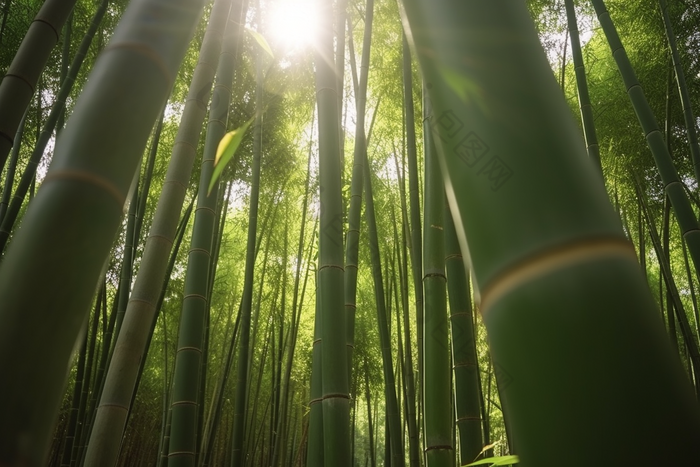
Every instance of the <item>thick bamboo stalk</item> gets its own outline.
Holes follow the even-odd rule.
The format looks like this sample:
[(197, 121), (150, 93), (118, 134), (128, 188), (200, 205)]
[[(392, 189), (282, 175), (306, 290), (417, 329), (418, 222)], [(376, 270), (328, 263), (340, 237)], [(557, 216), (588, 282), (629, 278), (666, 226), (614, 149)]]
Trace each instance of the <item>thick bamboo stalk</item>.
[[(23, 217), (23, 231), (8, 249), (0, 269), (0, 296), (3, 306), (0, 315), (0, 370), (4, 378), (25, 382), (21, 385), (3, 385), (0, 389), (0, 440), (0, 463), (7, 465), (42, 465), (62, 395), (69, 360), (122, 218), (125, 200), (151, 128), (164, 103), (199, 17), (204, 2), (188, 0), (174, 1), (139, 0), (128, 7), (108, 47), (97, 62), (69, 121), (56, 146), (53, 161), (35, 201)], [(37, 293), (37, 284), (42, 284), (42, 293)]]
[[(308, 436), (306, 467), (324, 467), (323, 431), (322, 384), (322, 375), (321, 360), (322, 356), (321, 343), (322, 316), (318, 309), (319, 307), (319, 302), (317, 299), (314, 328), (314, 338), (312, 350), (312, 363), (310, 389)], [(316, 282), (318, 287), (318, 272)], [(318, 289), (316, 295), (318, 298)]]
[[(633, 249), (626, 238), (600, 178), (586, 154), (585, 147), (540, 44), (525, 3), (506, 0), (464, 2), (457, 0), (402, 0), (404, 19), (412, 38), (433, 105), (434, 118), (431, 122), (462, 253), (468, 255), (501, 391), (522, 467), (559, 465), (564, 457), (569, 466), (588, 466), (601, 461), (612, 464), (671, 464), (700, 456), (700, 448), (693, 441), (700, 436), (700, 413), (691, 387), (671, 349)], [(596, 440), (616, 438), (616, 443), (602, 444)]]
[(62, 83), (50, 112), (42, 127), (34, 149), (26, 165), (19, 183), (0, 225), (0, 251), (4, 250), (6, 244), (27, 193), (35, 178), (36, 170), (60, 117), (63, 113), (65, 106), (65, 101), (72, 91), (75, 80), (80, 70), (98, 27), (108, 6), (109, 0), (102, 0), (99, 5), (73, 59), (68, 74)]
[(319, 233), (318, 281), (317, 298), (319, 305), (317, 312), (321, 314), (321, 360), (324, 464), (342, 467), (350, 464), (349, 413), (349, 394), (346, 343), (346, 322), (343, 310), (345, 305), (343, 287), (344, 279), (341, 175), (340, 159), (338, 154), (339, 140), (336, 82), (333, 56), (332, 5), (327, 1), (320, 5), (320, 32), (314, 59), (318, 108), (319, 144), (320, 226)]
[(115, 462), (138, 376), (140, 363), (144, 356), (166, 270), (194, 160), (198, 140), (205, 114), (230, 3), (226, 0), (217, 0), (214, 4), (205, 36), (203, 40), (198, 63), (195, 69), (170, 162), (137, 275), (126, 311), (122, 328), (116, 339), (115, 348), (107, 374), (86, 456), (86, 465), (111, 465)]
[(60, 32), (69, 16), (77, 0), (47, 0), (43, 4), (30, 26), (12, 62), (0, 84), (0, 172), (3, 168), (13, 144), (13, 139), (22, 118), (31, 100), (47, 61), (53, 49), (60, 39)]

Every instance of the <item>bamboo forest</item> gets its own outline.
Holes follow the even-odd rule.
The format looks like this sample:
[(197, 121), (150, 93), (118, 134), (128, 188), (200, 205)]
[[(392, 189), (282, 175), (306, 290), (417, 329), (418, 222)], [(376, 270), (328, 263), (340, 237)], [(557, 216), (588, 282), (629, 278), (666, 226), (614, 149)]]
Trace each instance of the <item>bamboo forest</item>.
[(0, 372), (0, 467), (462, 467), (466, 465), (544, 467), (700, 465), (700, 1), (684, 0), (2, 0), (0, 8)]

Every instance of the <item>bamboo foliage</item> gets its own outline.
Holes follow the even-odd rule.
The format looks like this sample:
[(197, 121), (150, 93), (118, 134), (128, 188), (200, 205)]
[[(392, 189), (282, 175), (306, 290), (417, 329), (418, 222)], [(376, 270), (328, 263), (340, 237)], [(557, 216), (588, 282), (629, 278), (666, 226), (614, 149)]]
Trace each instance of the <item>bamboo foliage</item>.
[[(558, 465), (565, 457), (569, 465), (590, 465), (604, 459), (610, 463), (673, 463), (699, 455), (691, 440), (700, 434), (700, 418), (693, 394), (659, 324), (653, 301), (600, 179), (585, 153), (585, 148), (537, 38), (524, 3), (504, 1), (478, 2), (403, 0), (404, 23), (411, 35), (434, 108), (433, 126), (448, 197), (462, 251), (468, 252), (501, 392), (522, 466)], [(622, 432), (629, 436), (612, 446), (595, 442)], [(680, 431), (668, 433), (666, 421), (673, 419)], [(663, 447), (670, 444), (684, 447), (670, 452)], [(595, 444), (595, 453), (586, 447)]]

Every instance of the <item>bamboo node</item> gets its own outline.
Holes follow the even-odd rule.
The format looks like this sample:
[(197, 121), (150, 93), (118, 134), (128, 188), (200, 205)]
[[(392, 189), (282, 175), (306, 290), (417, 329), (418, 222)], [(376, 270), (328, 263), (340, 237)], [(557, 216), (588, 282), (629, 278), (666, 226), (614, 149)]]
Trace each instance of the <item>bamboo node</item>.
[(348, 394), (334, 393), (329, 393), (331, 394), (327, 394), (322, 397), (322, 400), (332, 399), (337, 398), (346, 399), (350, 400), (350, 396)]
[(60, 41), (60, 34), (57, 30), (55, 26), (48, 21), (40, 18), (35, 18), (32, 23), (41, 23), (48, 26), (53, 32), (55, 34), (57, 42), (59, 39)]
[(488, 308), (510, 293), (543, 276), (584, 263), (615, 257), (623, 257), (637, 261), (636, 253), (629, 241), (623, 238), (608, 237), (604, 238), (583, 239), (564, 245), (559, 245), (520, 261), (507, 268), (482, 289), (481, 296), (480, 313), (484, 316), (487, 312)]
[(457, 418), (456, 422), (458, 423), (462, 421), (480, 421), (482, 420), (480, 416), (464, 416), (466, 417), (461, 417)]
[(447, 450), (452, 451), (453, 447), (450, 445), (435, 445), (437, 446), (433, 446), (427, 447), (425, 448), (424, 452), (432, 451), (433, 450)]
[[(4, 78), (10, 77), (15, 78), (25, 83), (29, 88), (32, 94), (35, 92), (35, 87), (25, 77), (17, 74), (11, 73), (7, 73)], [(5, 132), (1, 133), (6, 136)], [(15, 140), (11, 139), (10, 140), (14, 142), (14, 141)]]
[(121, 43), (111, 44), (104, 48), (103, 54), (109, 51), (116, 51), (119, 49), (126, 49), (140, 54), (151, 60), (155, 66), (159, 69), (169, 86), (173, 83), (174, 79), (166, 64), (156, 51), (142, 43), (130, 42), (123, 42)]
[(89, 172), (82, 170), (69, 169), (65, 170), (50, 171), (44, 179), (43, 184), (52, 181), (72, 181), (85, 183), (101, 189), (117, 201), (119, 208), (122, 209), (126, 201), (126, 197), (110, 180)]

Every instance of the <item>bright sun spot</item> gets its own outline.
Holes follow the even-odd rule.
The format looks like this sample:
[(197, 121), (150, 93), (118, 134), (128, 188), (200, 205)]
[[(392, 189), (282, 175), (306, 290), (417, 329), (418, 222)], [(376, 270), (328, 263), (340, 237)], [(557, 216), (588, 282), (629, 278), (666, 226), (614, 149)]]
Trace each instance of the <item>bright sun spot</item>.
[(271, 19), (266, 32), (273, 42), (287, 52), (291, 52), (312, 45), (315, 38), (318, 21), (316, 9), (316, 0), (278, 0), (272, 3)]

